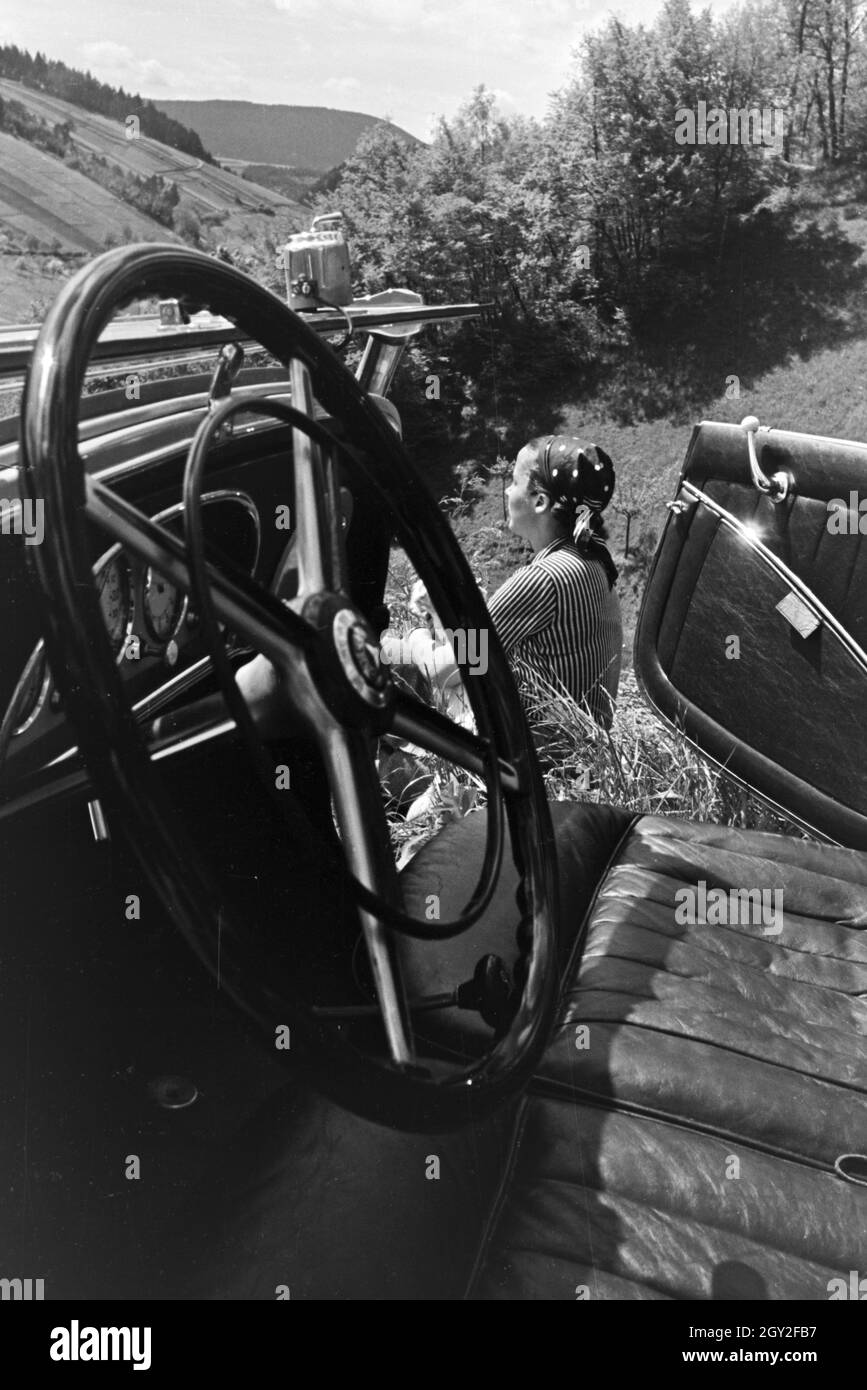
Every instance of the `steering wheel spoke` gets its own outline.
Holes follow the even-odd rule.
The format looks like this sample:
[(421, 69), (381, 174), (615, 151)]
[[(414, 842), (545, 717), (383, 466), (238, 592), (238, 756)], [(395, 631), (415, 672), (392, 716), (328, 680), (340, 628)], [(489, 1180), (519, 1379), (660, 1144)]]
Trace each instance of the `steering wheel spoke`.
[[(296, 612), (251, 578), (231, 577), (212, 565), (208, 565), (208, 575), (218, 616), (228, 627), (281, 668), (295, 651), (312, 646), (314, 634), (309, 624)], [(188, 592), (191, 587), (189, 562), (183, 541), (153, 521), (96, 479), (87, 476), (85, 483), (87, 516), (144, 563), (151, 565), (173, 583)]]
[[(446, 623), (456, 630), (483, 625), (485, 608), (464, 558), (441, 512), (389, 423), (336, 356), (286, 304), (234, 268), (183, 246), (146, 244), (107, 251), (66, 283), (42, 324), (21, 405), (22, 495), (43, 502), (51, 524), (31, 557), (38, 583), (47, 653), (97, 794), (123, 823), (131, 848), (170, 920), (229, 997), (258, 1023), (272, 1059), (275, 1022), (291, 1024), (292, 1048), (280, 1057), (340, 1104), (370, 1119), (419, 1131), (440, 1131), (479, 1117), (513, 1096), (531, 1075), (547, 1040), (557, 998), (557, 885), (554, 840), (541, 777), (508, 662), (492, 632), (488, 666), (473, 701), (481, 737), (393, 690), (370, 625), (353, 601), (343, 551), (344, 510), (334, 461), (339, 454), (354, 481), (395, 518), (399, 537)], [(107, 636), (95, 589), (88, 521), (100, 526), (123, 547), (187, 592), (199, 591), (212, 646), (222, 621), (260, 654), (238, 673), (228, 666), (221, 648), (212, 650), (213, 665), (253, 762), (263, 771), (261, 739), (295, 720), (317, 743), (327, 771), (338, 832), (384, 1024), (386, 1047), (363, 1052), (354, 1032), (321, 1017), (292, 978), (275, 983), (250, 941), (249, 923), (226, 905), (225, 883), (177, 816), (160, 774), (162, 756), (199, 738), (201, 724), (150, 731), (167, 742), (150, 750)], [(248, 577), (206, 563), (200, 524), (179, 540), (88, 474), (78, 450), (80, 396), (89, 357), (112, 313), (130, 298), (184, 296), (231, 320), (289, 370), (293, 401), (251, 397), (222, 400), (201, 424), (187, 461), (190, 505), (197, 502), (192, 478), (223, 421), (236, 409), (276, 416), (292, 429), (296, 547), (284, 557), (284, 568), (298, 567), (298, 587), (290, 605)], [(475, 893), (454, 921), (424, 923), (404, 913), (373, 752), (377, 736), (389, 730), (485, 778), (489, 793), (484, 860)], [(506, 819), (520, 881), (515, 926), (520, 949), (513, 1005), (482, 1060), (448, 1069), (417, 1056), (394, 942), (400, 932), (434, 943), (467, 930), (489, 910), (502, 860)], [(341, 423), (341, 440), (314, 418), (315, 401)], [(312, 840), (286, 834), (287, 853)], [(286, 824), (305, 813), (287, 801)]]
[[(372, 741), (364, 730), (345, 730), (335, 724), (320, 735), (320, 746), (328, 773), (335, 815), (348, 867), (364, 886), (398, 906), (403, 906), (384, 815), (381, 789), (375, 766)], [(392, 1062), (408, 1065), (414, 1061), (409, 1013), (393, 933), (371, 913), (360, 907), (359, 917)]]
[[(484, 776), (487, 761), (490, 756), (490, 745), (476, 734), (456, 723), (432, 707), (401, 691), (396, 691), (391, 716), (390, 732), (476, 775)], [(521, 776), (513, 763), (500, 757), (498, 763), (502, 788), (507, 793), (527, 795), (527, 779)]]
[[(332, 457), (323, 457), (324, 452), (310, 435), (297, 426), (293, 426), (293, 460), (294, 464), (296, 561), (298, 573), (298, 602), (323, 592), (338, 592), (343, 588), (344, 574), (339, 505)], [(294, 357), (290, 364), (290, 381), (293, 404), (312, 420), (314, 403), (310, 373), (303, 362)]]

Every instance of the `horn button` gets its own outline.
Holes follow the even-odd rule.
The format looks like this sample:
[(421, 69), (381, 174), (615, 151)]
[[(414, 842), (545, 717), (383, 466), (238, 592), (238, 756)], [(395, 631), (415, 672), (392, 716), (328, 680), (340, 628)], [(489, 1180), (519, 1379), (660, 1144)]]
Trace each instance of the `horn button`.
[(373, 630), (361, 614), (350, 605), (343, 595), (323, 594), (312, 597), (305, 606), (303, 616), (318, 629), (321, 639), (312, 655), (317, 687), (321, 696), (336, 715), (353, 723), (377, 724), (376, 715), (386, 714), (392, 702), (394, 687), (390, 673), (380, 660), (380, 644)]

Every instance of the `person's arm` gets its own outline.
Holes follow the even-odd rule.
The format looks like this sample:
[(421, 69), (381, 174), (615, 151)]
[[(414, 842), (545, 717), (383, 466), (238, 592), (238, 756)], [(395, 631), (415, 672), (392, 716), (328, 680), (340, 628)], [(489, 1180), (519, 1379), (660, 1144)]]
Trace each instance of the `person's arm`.
[(554, 618), (556, 609), (555, 587), (551, 578), (544, 569), (530, 565), (519, 570), (501, 585), (489, 601), (488, 608), (501, 644), (507, 653), (523, 640), (550, 625)]
[(381, 642), (382, 660), (389, 664), (412, 663), (434, 683), (442, 687), (458, 669), (452, 646), (445, 638), (438, 640), (426, 628), (418, 628), (401, 638), (391, 637), (384, 633)]

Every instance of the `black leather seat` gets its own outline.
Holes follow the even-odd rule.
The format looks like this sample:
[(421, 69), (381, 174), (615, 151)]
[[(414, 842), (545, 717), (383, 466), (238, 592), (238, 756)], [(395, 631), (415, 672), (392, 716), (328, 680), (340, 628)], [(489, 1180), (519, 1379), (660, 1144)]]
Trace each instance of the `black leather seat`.
[[(867, 855), (783, 837), (646, 816), (634, 822), (609, 808), (554, 804), (560, 858), (565, 964), (562, 1000), (550, 1046), (517, 1118), (504, 1181), (492, 1207), (469, 1287), (474, 1298), (828, 1298), (828, 1282), (863, 1265), (867, 1191), (834, 1171), (842, 1154), (867, 1154)], [(446, 832), (417, 857), (405, 878), (409, 902), (416, 907), (441, 873), (444, 915), (457, 909), (479, 864), (484, 820), (475, 816)], [(758, 925), (678, 925), (676, 891), (703, 882), (707, 888), (782, 888), (783, 924), (777, 935)], [(496, 898), (502, 927), (510, 921), (514, 881), (506, 878)], [(468, 1043), (468, 1025), (452, 1023), (453, 1038)]]
[[(828, 1299), (830, 1280), (862, 1268), (867, 1191), (834, 1170), (842, 1154), (866, 1155), (867, 855), (780, 837), (648, 817), (637, 820), (610, 808), (561, 803), (552, 807), (560, 857), (563, 993), (550, 1045), (528, 1093), (495, 1119), (456, 1135), (419, 1137), (380, 1129), (314, 1097), (270, 1103), (242, 1147), (236, 1185), (222, 1173), (213, 1204), (187, 1231), (191, 1260), (184, 1291), (195, 1296), (274, 1298), (277, 1285), (292, 1286), (292, 1297), (532, 1299)], [(480, 813), (450, 827), (418, 855), (403, 876), (408, 906), (422, 916), (428, 894), (439, 893), (443, 915), (455, 913), (471, 890), (482, 856), (485, 817)], [(428, 989), (467, 978), (484, 949), (508, 953), (515, 926), (514, 872), (505, 872), (484, 930), (441, 946), (405, 952), (410, 989)], [(785, 923), (777, 936), (754, 926), (679, 925), (676, 891), (703, 882), (710, 888), (782, 887)], [(479, 1049), (488, 1033), (473, 1015), (454, 1010), (436, 1017), (439, 1041), (465, 1053)], [(431, 1155), (439, 1160), (440, 1180), (425, 1181)]]

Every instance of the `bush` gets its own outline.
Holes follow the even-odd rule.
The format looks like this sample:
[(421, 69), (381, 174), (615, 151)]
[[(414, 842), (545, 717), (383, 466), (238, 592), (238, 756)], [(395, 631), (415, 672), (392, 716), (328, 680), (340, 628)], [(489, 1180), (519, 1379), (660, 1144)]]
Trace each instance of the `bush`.
[(202, 229), (200, 221), (194, 210), (184, 204), (175, 209), (173, 220), (174, 228), (187, 242), (196, 247), (201, 246)]

